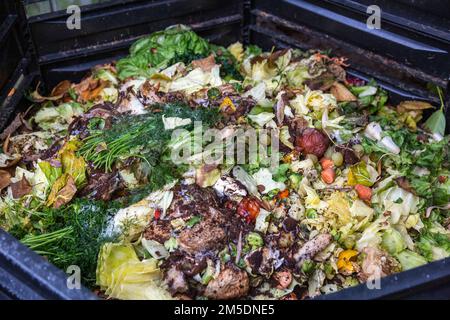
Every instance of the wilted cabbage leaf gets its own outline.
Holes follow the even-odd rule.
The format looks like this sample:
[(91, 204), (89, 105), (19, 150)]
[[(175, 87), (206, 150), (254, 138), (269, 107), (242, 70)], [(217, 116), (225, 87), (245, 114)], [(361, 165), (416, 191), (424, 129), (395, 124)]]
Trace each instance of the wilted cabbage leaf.
[(53, 165), (48, 161), (40, 161), (39, 160), (38, 165), (41, 169), (45, 175), (50, 185), (54, 185), (53, 184), (62, 174), (62, 167), (60, 163)]
[(287, 188), (285, 184), (281, 182), (277, 182), (273, 180), (272, 173), (266, 168), (261, 168), (259, 171), (252, 175), (258, 186), (259, 185), (264, 186), (264, 190), (260, 193), (266, 194), (273, 190), (277, 189), (281, 191)]
[(48, 130), (53, 132), (57, 132), (62, 131), (67, 129), (69, 124), (70, 124), (75, 116), (81, 115), (84, 111), (82, 107), (77, 103), (65, 103), (60, 105), (56, 107), (51, 106), (45, 107), (39, 110), (34, 117), (34, 121), (38, 124), (38, 126), (44, 130)]
[(258, 104), (266, 98), (265, 90), (266, 92), (266, 84), (263, 82), (261, 82), (249, 90), (245, 92), (242, 96), (245, 97), (252, 97)]
[(79, 188), (84, 185), (87, 181), (86, 172), (86, 163), (83, 157), (77, 157), (73, 151), (66, 151), (61, 154), (62, 171), (67, 174), (73, 177), (76, 186)]
[(151, 207), (152, 202), (147, 199), (144, 199), (126, 208), (123, 208), (119, 210), (111, 221), (106, 232), (110, 236), (115, 236), (119, 235), (125, 241), (129, 241), (135, 239), (144, 231), (145, 227), (151, 219), (155, 209)]
[(286, 78), (287, 78), (288, 85), (294, 88), (300, 87), (303, 83), (303, 82), (311, 77), (308, 71), (308, 67), (304, 65), (293, 65), (291, 69), (290, 65), (285, 71)]
[(386, 190), (379, 195), (380, 203), (384, 204), (384, 209), (391, 212), (391, 220), (395, 225), (399, 221), (401, 217), (407, 217), (411, 213), (416, 213), (418, 209), (419, 202), (419, 198), (413, 194), (399, 187), (395, 186)]
[(362, 201), (358, 199), (354, 201), (353, 202), (350, 208), (350, 211), (353, 217), (371, 217), (374, 213), (374, 209), (368, 206)]
[(244, 56), (244, 49), (242, 43), (238, 42), (236, 42), (232, 44), (227, 48), (230, 53), (235, 57), (238, 62), (240, 62), (243, 60)]
[(170, 86), (170, 91), (184, 91), (189, 94), (197, 91), (201, 89), (209, 83), (210, 78), (210, 74), (203, 71), (198, 67), (190, 72), (184, 77), (178, 79), (172, 82)]
[(417, 253), (410, 250), (404, 250), (395, 256), (398, 260), (402, 266), (403, 271), (404, 270), (409, 270), (418, 267), (427, 263), (427, 260), (423, 257)]
[(381, 235), (381, 231), (386, 230), (389, 226), (388, 217), (382, 215), (382, 216), (378, 218), (367, 227), (362, 234), (360, 238), (356, 243), (356, 247), (358, 251), (362, 251), (366, 247), (376, 247), (380, 244), (382, 240)]
[(97, 284), (109, 297), (125, 300), (159, 300), (172, 299), (171, 295), (161, 286), (161, 273), (157, 265), (157, 260), (151, 259), (140, 261), (136, 253), (131, 245), (125, 245), (110, 243), (106, 243), (100, 250), (97, 267)]
[(396, 254), (400, 252), (406, 248), (406, 245), (401, 234), (396, 230), (394, 228), (390, 228), (386, 230), (382, 236), (382, 241), (381, 245), (385, 250), (391, 254)]
[(327, 201), (328, 205), (327, 212), (337, 217), (338, 226), (342, 226), (347, 224), (351, 222), (351, 215), (349, 203), (345, 193), (341, 192), (334, 192)]
[(259, 127), (263, 127), (272, 120), (275, 116), (273, 113), (265, 112), (261, 112), (261, 113), (254, 115), (250, 114), (247, 116), (252, 122), (256, 123)]
[(279, 132), (280, 141), (285, 145), (291, 149), (294, 149), (294, 146), (292, 142), (291, 141), (291, 137), (289, 132), (289, 128), (286, 126), (284, 126), (280, 128), (280, 134)]
[(236, 179), (237, 180), (245, 186), (249, 193), (258, 196), (259, 194), (257, 186), (257, 183), (253, 177), (246, 172), (243, 168), (239, 166), (235, 166), (232, 171), (233, 175)]
[(175, 128), (187, 125), (188, 125), (193, 121), (189, 118), (185, 118), (185, 119), (178, 117), (167, 117), (163, 116), (162, 119), (164, 124), (164, 128), (167, 130), (175, 129)]

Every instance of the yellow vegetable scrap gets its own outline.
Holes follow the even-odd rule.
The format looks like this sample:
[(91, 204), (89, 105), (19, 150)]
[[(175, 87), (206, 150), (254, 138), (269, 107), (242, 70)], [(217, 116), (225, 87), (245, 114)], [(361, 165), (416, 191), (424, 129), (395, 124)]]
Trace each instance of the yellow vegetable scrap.
[(236, 107), (232, 101), (229, 97), (225, 97), (223, 101), (220, 105), (220, 109), (226, 112), (232, 111), (232, 112), (236, 111)]
[(354, 262), (354, 258), (358, 255), (358, 251), (354, 250), (345, 250), (340, 253), (338, 258), (337, 265), (338, 269), (341, 273), (349, 275), (357, 271), (358, 267), (358, 265)]

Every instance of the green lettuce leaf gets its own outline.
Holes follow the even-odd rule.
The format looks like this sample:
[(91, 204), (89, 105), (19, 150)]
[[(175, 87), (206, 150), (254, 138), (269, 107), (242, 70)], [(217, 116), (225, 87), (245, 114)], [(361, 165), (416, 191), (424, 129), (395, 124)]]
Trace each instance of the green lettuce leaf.
[(118, 61), (117, 65), (118, 75), (119, 79), (125, 79), (129, 77), (151, 77), (156, 71), (167, 67), (176, 62), (186, 60), (190, 61), (207, 56), (210, 51), (208, 42), (186, 27), (184, 26), (174, 26), (152, 34), (137, 41), (130, 49), (130, 55), (127, 57)]
[(428, 129), (433, 133), (437, 133), (441, 135), (442, 136), (446, 135), (445, 134), (446, 121), (444, 113), (442, 109), (436, 111), (428, 118), (424, 124), (424, 127)]
[(407, 270), (412, 269), (418, 267), (427, 263), (427, 260), (422, 256), (415, 252), (408, 250), (404, 250), (395, 256), (399, 261), (402, 266), (402, 270)]

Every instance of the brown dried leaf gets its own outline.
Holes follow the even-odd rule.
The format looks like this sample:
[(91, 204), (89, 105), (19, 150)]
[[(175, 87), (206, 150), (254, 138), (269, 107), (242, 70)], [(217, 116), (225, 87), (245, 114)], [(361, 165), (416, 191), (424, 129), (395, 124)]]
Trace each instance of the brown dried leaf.
[(52, 97), (57, 96), (62, 96), (66, 94), (70, 88), (71, 86), (71, 82), (67, 80), (65, 80), (61, 82), (56, 86), (55, 86), (51, 93), (51, 95)]
[(3, 151), (5, 154), (9, 154), (9, 149), (10, 139), (11, 135), (9, 134), (4, 141), (3, 146)]
[(357, 98), (342, 84), (336, 81), (330, 89), (332, 96), (333, 94), (338, 102), (342, 102), (357, 101)]
[(99, 96), (102, 91), (106, 86), (106, 84), (104, 83), (100, 83), (96, 88), (87, 90), (80, 93), (82, 94), (80, 94), (82, 101), (86, 102), (94, 100)]
[(101, 92), (104, 88), (105, 88), (106, 84), (98, 79), (96, 79), (91, 76), (85, 78), (79, 83), (74, 86), (75, 91), (78, 95), (81, 102), (86, 102), (94, 100)]
[(268, 60), (268, 66), (271, 68), (276, 68), (276, 62), (278, 59), (279, 58), (286, 54), (286, 53), (290, 50), (286, 48), (286, 49), (279, 50), (274, 52), (271, 54), (270, 55), (267, 60)]
[(142, 104), (146, 105), (145, 106), (157, 104), (162, 102), (161, 98), (158, 95), (159, 87), (159, 83), (156, 85), (151, 84), (148, 80), (141, 86), (140, 91), (140, 95), (138, 98)]
[(53, 208), (57, 209), (71, 201), (77, 191), (77, 189), (75, 185), (74, 179), (69, 175), (67, 179), (67, 182), (65, 186), (57, 193), (55, 201), (53, 204)]
[(192, 61), (192, 65), (194, 68), (198, 68), (202, 69), (202, 71), (206, 72), (210, 72), (211, 70), (215, 65), (215, 59), (213, 55), (211, 55), (205, 58)]
[(413, 188), (410, 184), (409, 180), (405, 177), (399, 177), (395, 179), (396, 182), (399, 187), (411, 193), (416, 194), (414, 189)]
[(306, 79), (305, 83), (311, 90), (315, 90), (326, 91), (330, 89), (336, 81), (336, 77), (332, 74), (329, 72), (324, 72), (319, 76), (312, 79)]
[(94, 84), (98, 85), (98, 80), (96, 80), (91, 77), (86, 77), (88, 78), (85, 78), (79, 83), (74, 86), (74, 89), (78, 95), (82, 95), (80, 94), (85, 91), (89, 91), (92, 85)]
[(265, 58), (261, 55), (256, 56), (252, 57), (250, 61), (251, 65), (255, 65), (254, 64), (263, 62), (263, 61), (267, 59)]
[(32, 190), (32, 186), (31, 185), (25, 177), (23, 176), (21, 180), (17, 182), (11, 184), (12, 197), (15, 199), (18, 199), (26, 195), (30, 194)]
[[(331, 63), (333, 64), (328, 65), (327, 69), (330, 73), (334, 75), (335, 78), (339, 81), (345, 82), (346, 80), (346, 72), (344, 68), (340, 65), (336, 63)], [(346, 65), (344, 64), (343, 64), (344, 66)]]
[(25, 118), (29, 112), (32, 108), (32, 106), (31, 106), (24, 112), (18, 113), (14, 119), (2, 133), (0, 136), (0, 140), (3, 140), (14, 133), (23, 125), (29, 130), (31, 131), (32, 129), (29, 124), (25, 119)]
[(118, 194), (124, 189), (124, 185), (122, 181), (118, 172), (105, 173), (99, 170), (93, 169), (90, 173), (88, 183), (80, 192), (80, 196), (87, 197), (98, 200), (109, 201)]
[(11, 176), (9, 172), (4, 170), (0, 170), (0, 191), (7, 187), (11, 184)]
[(3, 132), (0, 135), (0, 140), (4, 140), (22, 126), (21, 114), (19, 113)]
[(39, 82), (34, 92), (32, 92), (30, 96), (33, 102), (37, 102), (40, 103), (46, 101), (56, 101), (61, 99), (62, 97), (63, 99), (64, 94), (56, 96), (52, 96), (48, 97), (42, 96), (38, 91), (40, 84)]
[(2, 161), (0, 163), (0, 168), (6, 169), (9, 168), (14, 167), (22, 158), (19, 154), (11, 155), (5, 154), (6, 157), (3, 157)]

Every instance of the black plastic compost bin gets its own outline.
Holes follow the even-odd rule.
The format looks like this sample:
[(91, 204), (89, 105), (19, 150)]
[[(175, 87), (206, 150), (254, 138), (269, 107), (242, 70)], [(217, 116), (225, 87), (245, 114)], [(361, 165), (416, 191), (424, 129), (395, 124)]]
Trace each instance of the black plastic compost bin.
[[(230, 0), (226, 1), (212, 0), (80, 0), (76, 1), (42, 0), (1, 0), (0, 8), (0, 132), (4, 129), (17, 113), (30, 105), (23, 95), (40, 81), (47, 88), (51, 88), (63, 79), (79, 80), (92, 66), (119, 58), (127, 54), (128, 47), (140, 37), (174, 24), (185, 24), (213, 42), (226, 45), (236, 41), (256, 44), (266, 49), (287, 47), (331, 49), (333, 54), (349, 58), (351, 74), (364, 79), (374, 78), (389, 92), (394, 102), (404, 99), (423, 100), (438, 103), (438, 99), (426, 87), (431, 83), (446, 88), (446, 119), (449, 124), (450, 34), (450, 7), (447, 0), (320, 0)], [(0, 229), (0, 298), (13, 299), (92, 299), (97, 298), (86, 289), (68, 289), (65, 274)], [(415, 269), (383, 278), (379, 289), (370, 289), (362, 285), (317, 298), (321, 300), (334, 299), (450, 298), (450, 257)], [(81, 29), (68, 30), (66, 23), (69, 16), (65, 9), (68, 3), (81, 4)], [(367, 7), (376, 4), (381, 10), (381, 29), (369, 29), (366, 24), (368, 18)]]

